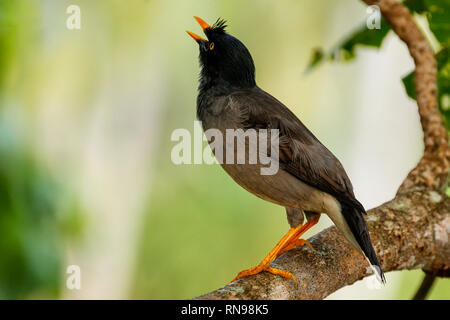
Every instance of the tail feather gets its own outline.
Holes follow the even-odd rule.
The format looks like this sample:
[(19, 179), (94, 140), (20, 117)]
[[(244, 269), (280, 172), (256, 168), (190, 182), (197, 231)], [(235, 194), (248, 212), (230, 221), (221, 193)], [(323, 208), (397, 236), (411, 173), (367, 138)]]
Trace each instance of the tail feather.
[(341, 203), (341, 212), (348, 226), (359, 246), (365, 256), (369, 261), (376, 274), (378, 279), (383, 283), (385, 283), (385, 277), (383, 272), (379, 261), (371, 242), (368, 230), (367, 225), (363, 216), (363, 212), (361, 212), (357, 209), (345, 203)]

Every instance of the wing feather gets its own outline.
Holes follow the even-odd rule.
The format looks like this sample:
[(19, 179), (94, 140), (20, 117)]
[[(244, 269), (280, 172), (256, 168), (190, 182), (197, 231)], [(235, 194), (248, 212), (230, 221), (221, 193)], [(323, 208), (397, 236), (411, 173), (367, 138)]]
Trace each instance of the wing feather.
[(307, 184), (332, 195), (339, 201), (356, 208), (360, 212), (365, 212), (364, 208), (354, 195), (352, 185), (341, 163), (304, 125), (289, 109), (276, 99), (261, 89), (257, 88), (250, 91), (241, 91), (233, 93), (230, 100), (234, 107), (239, 109), (240, 120), (244, 128), (265, 129), (279, 129), (279, 146), (280, 167)]

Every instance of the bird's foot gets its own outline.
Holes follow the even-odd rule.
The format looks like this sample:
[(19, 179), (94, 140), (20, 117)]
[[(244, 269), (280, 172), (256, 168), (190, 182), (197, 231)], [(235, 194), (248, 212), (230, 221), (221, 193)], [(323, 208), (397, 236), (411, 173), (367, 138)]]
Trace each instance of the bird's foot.
[(278, 258), (280, 256), (293, 248), (297, 246), (302, 246), (307, 245), (312, 251), (313, 249), (313, 248), (310, 242), (306, 240), (302, 239), (296, 239), (291, 242), (278, 253), (276, 257)]
[(298, 245), (302, 245), (306, 244), (312, 249), (311, 244), (307, 241), (299, 238), (310, 228), (317, 223), (318, 219), (313, 219), (315, 220), (309, 221), (303, 225), (299, 225), (290, 229), (283, 237), (278, 243), (269, 253), (258, 266), (242, 271), (234, 278), (232, 282), (242, 278), (248, 276), (254, 275), (264, 271), (277, 275), (281, 276), (288, 279), (292, 279), (298, 287), (298, 282), (292, 273), (282, 270), (270, 267), (270, 264), (272, 261), (283, 253), (289, 250)]
[(272, 268), (270, 265), (271, 262), (282, 254), (296, 246), (305, 244), (312, 249), (311, 244), (307, 241), (299, 238), (310, 228), (317, 223), (319, 219), (315, 219), (307, 222), (303, 225), (299, 225), (296, 227), (290, 229), (277, 244), (261, 262), (260, 264), (255, 267), (242, 271), (234, 278), (232, 282), (242, 278), (254, 275), (264, 271), (275, 274), (287, 279), (292, 279), (298, 288), (298, 284), (297, 280), (292, 273), (283, 270)]
[(250, 268), (246, 270), (241, 271), (232, 281), (233, 282), (244, 277), (245, 277), (257, 274), (264, 271), (268, 272), (275, 275), (278, 275), (284, 278), (288, 279), (292, 279), (295, 283), (298, 288), (298, 282), (294, 275), (291, 273), (287, 271), (274, 268), (269, 265), (261, 266), (263, 265), (258, 265), (258, 266)]
[(292, 279), (297, 285), (297, 281), (293, 275), (289, 272), (277, 269), (270, 267), (270, 263), (277, 257), (279, 252), (293, 240), (300, 236), (305, 227), (301, 225), (290, 229), (283, 237), (278, 243), (269, 253), (258, 266), (245, 270), (241, 272), (234, 278), (232, 282), (241, 278), (257, 274), (263, 271), (266, 271), (273, 274), (279, 275), (285, 278)]

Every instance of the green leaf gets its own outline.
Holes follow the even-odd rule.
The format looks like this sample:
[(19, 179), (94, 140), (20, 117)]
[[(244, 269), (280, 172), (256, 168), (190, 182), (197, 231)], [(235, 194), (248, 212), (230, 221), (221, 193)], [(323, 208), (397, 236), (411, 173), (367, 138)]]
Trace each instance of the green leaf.
[[(443, 49), (439, 51), (436, 55), (437, 66), (438, 72), (437, 76), (438, 94), (438, 102), (440, 111), (443, 116), (445, 124), (448, 130), (450, 130), (450, 50), (444, 47)], [(409, 97), (416, 100), (416, 95), (414, 83), (413, 79), (415, 74), (413, 71), (402, 79), (404, 86)]]
[(414, 81), (414, 72), (412, 72), (410, 73), (402, 79), (403, 83), (404, 86), (408, 96), (413, 99), (416, 99), (416, 95)]
[(426, 5), (425, 4), (425, 0), (406, 0), (402, 3), (412, 12), (415, 12), (420, 14), (426, 11), (427, 9)]
[(425, 0), (425, 6), (426, 4), (428, 14), (427, 15), (428, 20), (430, 29), (434, 34), (437, 40), (443, 45), (450, 47), (450, 0)]
[(381, 47), (383, 40), (389, 31), (391, 29), (384, 19), (381, 18), (380, 29), (367, 29), (366, 23), (350, 36), (341, 43), (336, 49), (332, 51), (332, 59), (335, 60), (343, 59), (345, 61), (349, 61), (355, 57), (355, 51), (357, 46), (368, 46), (377, 48)]
[(314, 49), (311, 56), (310, 61), (307, 67), (308, 71), (318, 66), (320, 62), (326, 59), (328, 60), (341, 62), (342, 61), (349, 61), (355, 58), (355, 51), (358, 46), (366, 46), (378, 48), (381, 46), (383, 40), (390, 29), (390, 28), (384, 19), (381, 19), (380, 24), (381, 29), (368, 29), (365, 23), (353, 33), (347, 37), (326, 54), (324, 53), (323, 49), (319, 48)]
[(448, 130), (450, 131), (450, 49), (444, 47), (436, 56), (438, 72), (438, 80), (437, 78), (438, 86), (438, 99), (439, 107), (441, 112), (444, 117), (444, 121)]
[(324, 57), (324, 53), (322, 49), (320, 48), (316, 48), (312, 50), (310, 61), (307, 66), (307, 70), (305, 71), (309, 71), (313, 69), (322, 61)]

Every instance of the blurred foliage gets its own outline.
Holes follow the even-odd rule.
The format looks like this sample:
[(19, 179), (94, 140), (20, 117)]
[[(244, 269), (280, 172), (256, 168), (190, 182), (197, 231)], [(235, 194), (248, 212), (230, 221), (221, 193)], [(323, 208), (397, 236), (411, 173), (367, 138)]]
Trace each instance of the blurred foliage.
[[(423, 4), (418, 12), (419, 13), (424, 13), (428, 20), (430, 28), (436, 38), (443, 47), (450, 48), (450, 0), (422, 0)], [(407, 2), (413, 2), (411, 0)]]
[[(449, 53), (450, 45), (450, 0), (407, 0), (403, 2), (412, 12), (425, 16), (431, 31), (438, 43), (440, 48), (436, 55), (438, 70), (438, 98), (439, 108), (443, 116), (444, 122), (448, 130), (450, 130), (450, 57)], [(341, 42), (332, 50), (325, 55), (321, 49), (314, 49), (307, 70), (310, 70), (318, 66), (323, 60), (336, 61), (349, 61), (355, 58), (356, 54), (356, 48), (359, 46), (367, 46), (380, 48), (386, 35), (391, 29), (384, 19), (381, 19), (381, 29), (370, 29), (364, 24)], [(402, 79), (408, 96), (415, 100), (415, 92), (413, 80), (414, 72), (412, 72)]]
[(60, 240), (64, 237), (63, 221), (57, 216), (58, 210), (58, 201), (61, 191), (56, 182), (51, 176), (36, 160), (33, 156), (14, 141), (6, 141), (4, 124), (0, 123), (2, 143), (0, 147), (0, 298), (26, 298), (38, 291), (41, 297), (57, 297), (61, 284), (61, 277), (64, 272), (61, 268), (63, 253)]
[(21, 56), (30, 53), (23, 51), (22, 43), (27, 41), (30, 34), (25, 22), (21, 27), (17, 21), (22, 21), (27, 11), (35, 8), (34, 3), (23, 1), (0, 1), (0, 299), (12, 299), (32, 297), (47, 298), (54, 298), (58, 297), (64, 272), (62, 265), (64, 257), (63, 241), (79, 224), (72, 209), (63, 204), (63, 199), (69, 198), (68, 191), (37, 158), (26, 138), (26, 126), (17, 118), (21, 111), (7, 105), (9, 91), (15, 89), (14, 82), (18, 79), (11, 76), (17, 69)]

